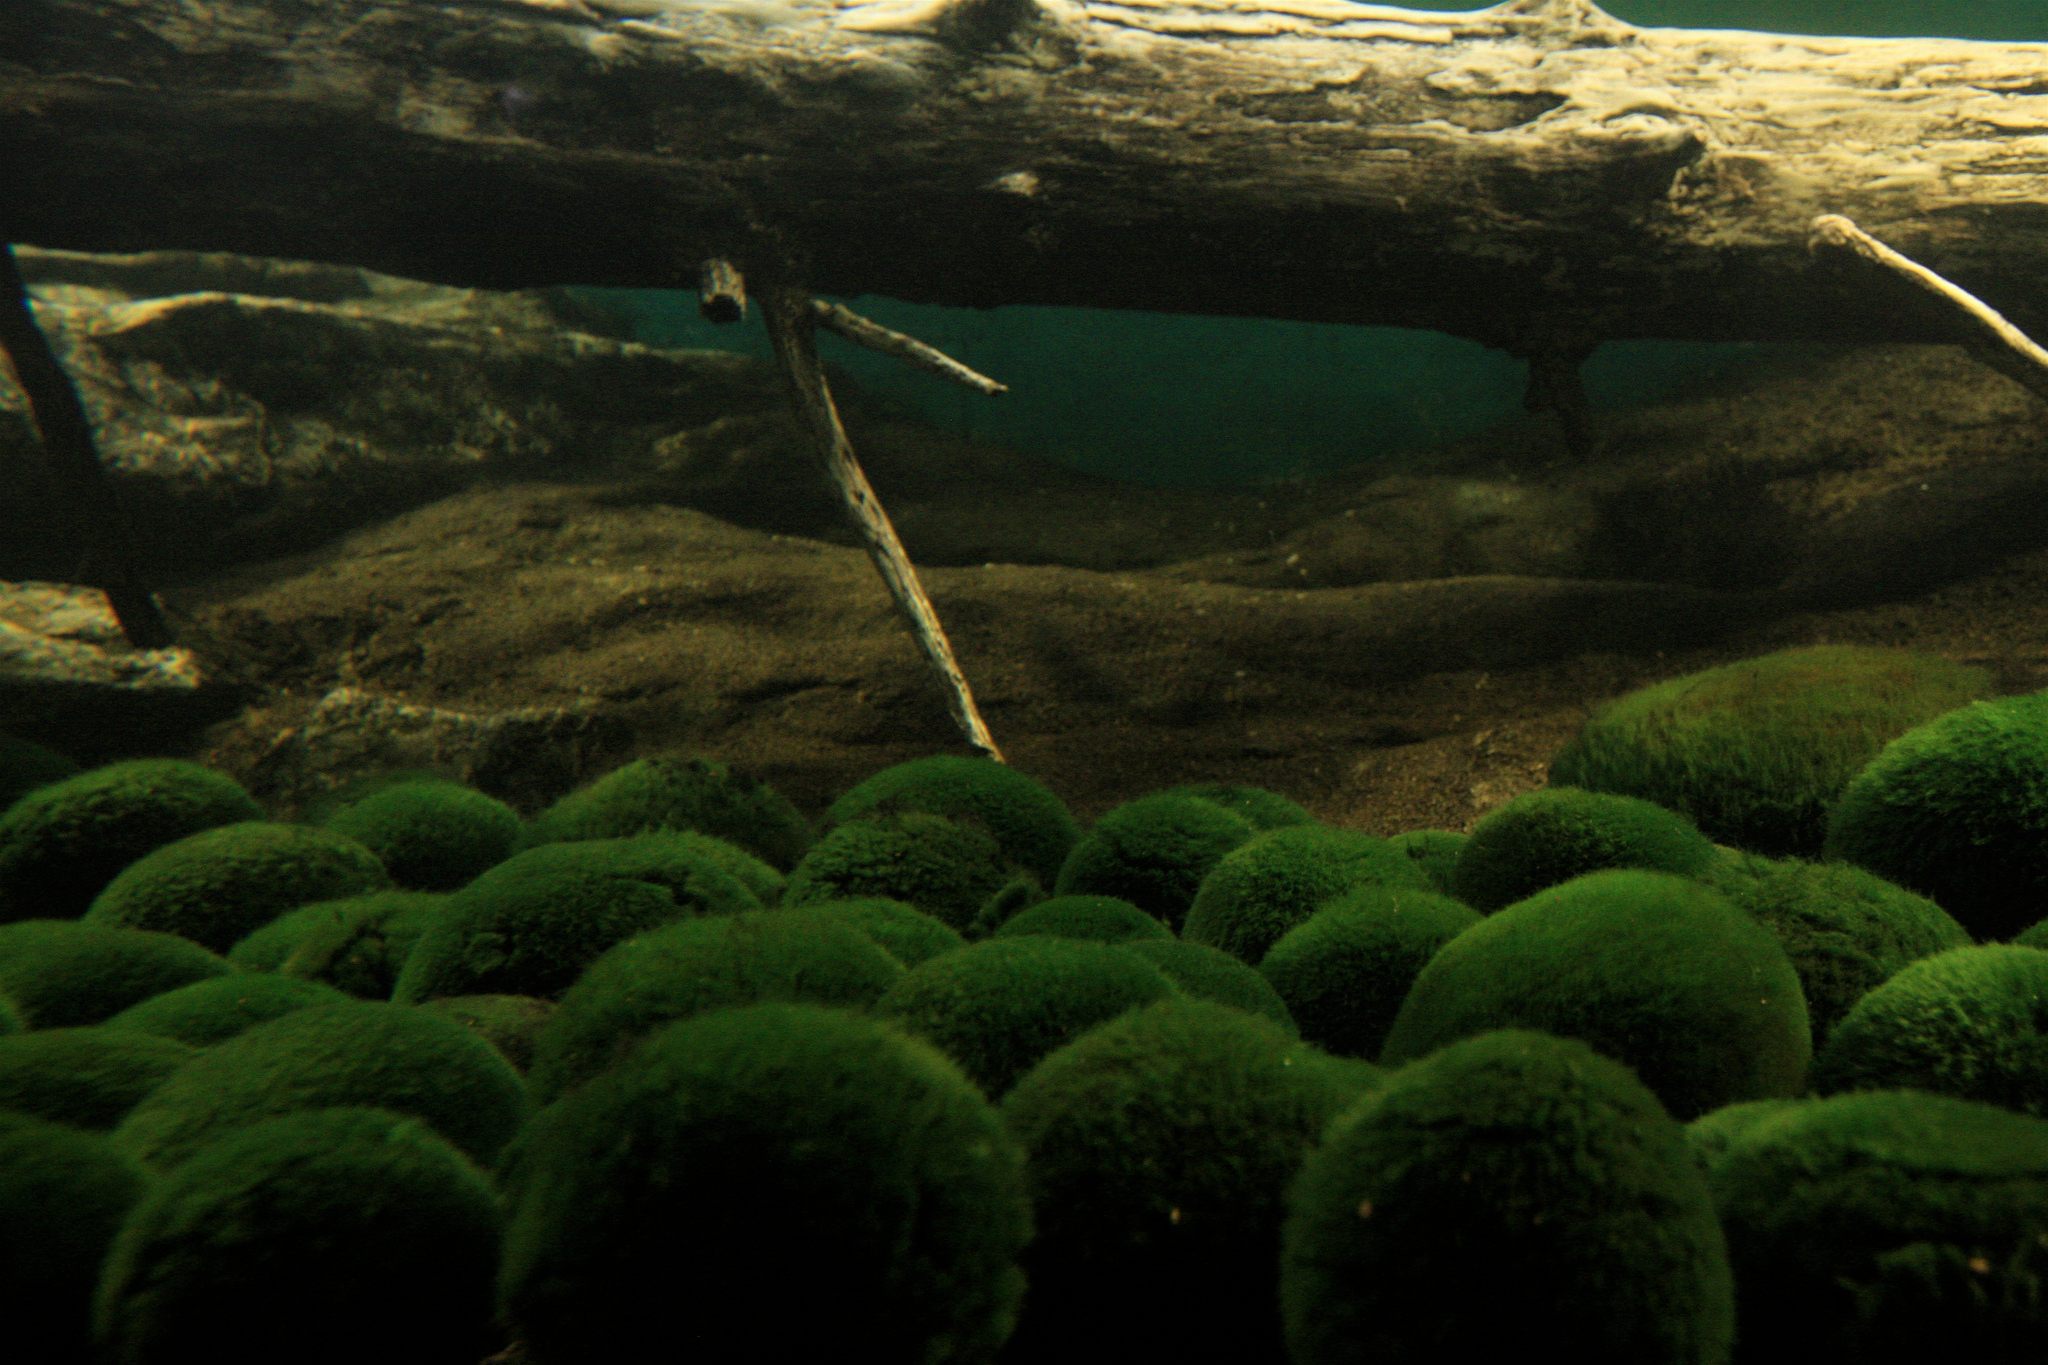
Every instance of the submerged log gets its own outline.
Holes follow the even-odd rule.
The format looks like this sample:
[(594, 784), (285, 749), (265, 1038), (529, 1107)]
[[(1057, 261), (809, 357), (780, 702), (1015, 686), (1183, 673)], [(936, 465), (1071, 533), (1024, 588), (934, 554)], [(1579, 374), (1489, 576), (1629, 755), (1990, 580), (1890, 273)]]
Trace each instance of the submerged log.
[(1868, 267), (1809, 253), (1812, 220), (1834, 212), (1986, 299), (2030, 331), (2048, 323), (2048, 44), (1810, 37), (1630, 27), (1583, 0), (1515, 0), (1467, 13), (1424, 12), (1341, 0), (875, 0), (7, 0), (0, 8), (0, 226), (14, 240), (97, 251), (177, 246), (350, 263), (448, 283), (502, 287), (569, 282), (694, 287), (701, 262), (718, 257), (817, 291), (965, 305), (1062, 304), (1431, 327), (1531, 354), (1571, 354), (1605, 338), (1949, 340), (1954, 318), (1877, 286)]

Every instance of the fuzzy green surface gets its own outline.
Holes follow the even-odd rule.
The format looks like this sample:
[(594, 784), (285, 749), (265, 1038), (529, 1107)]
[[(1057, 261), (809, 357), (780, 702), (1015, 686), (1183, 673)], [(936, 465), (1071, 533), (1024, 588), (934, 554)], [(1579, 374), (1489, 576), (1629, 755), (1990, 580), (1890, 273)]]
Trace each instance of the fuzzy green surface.
[(2048, 1299), (2041, 1291), (2048, 1223), (2048, 1121), (1947, 1097), (1900, 1090), (1840, 1096), (1794, 1107), (1747, 1128), (1709, 1171), (1737, 1279), (1744, 1365), (1923, 1365), (1928, 1361), (2015, 1362), (2038, 1360), (2048, 1328)]
[(68, 757), (39, 743), (13, 734), (0, 733), (0, 813), (23, 795), (37, 788), (75, 775), (81, 771), (80, 765)]
[(1257, 970), (1273, 985), (1305, 1040), (1337, 1054), (1370, 1059), (1378, 1057), (1394, 1019), (1417, 975), (1443, 945), (1482, 918), (1465, 904), (1438, 893), (1407, 888), (1365, 887), (1335, 898), (1281, 938), (1264, 956)]
[(403, 965), (430, 923), (441, 914), (448, 897), (440, 893), (387, 890), (307, 904), (281, 915), (238, 941), (227, 953), (228, 962), (241, 969), (321, 982), (360, 999), (389, 999)]
[(527, 1094), (517, 1072), (489, 1045), (452, 1020), (421, 1009), (385, 1003), (352, 1001), (297, 1010), (207, 1049), (173, 1074), (130, 1113), (115, 1135), (123, 1146), (154, 1167), (171, 1168), (216, 1137), (262, 1118), (316, 1108), (356, 1105), (384, 1109), (422, 1119), (480, 1163), (491, 1163), (528, 1113)]
[(95, 896), (125, 867), (156, 848), (208, 828), (262, 817), (261, 809), (247, 791), (227, 775), (182, 759), (137, 759), (102, 766), (32, 790), (0, 813), (0, 921), (36, 918), (71, 919), (83, 914)]
[(1246, 1365), (1280, 1361), (1282, 1341), (1273, 1285), (1287, 1185), (1326, 1124), (1365, 1092), (1360, 1079), (1327, 1066), (1276, 1024), (1212, 1002), (1169, 998), (1106, 1023), (1045, 1058), (1012, 1087), (1001, 1106), (1005, 1123), (1023, 1146), (1037, 1230), (1023, 1260), (1029, 1291), (1019, 1332), (1004, 1360), (1062, 1362), (1089, 1359), (1217, 1360)]
[(175, 935), (78, 923), (74, 920), (26, 920), (0, 925), (0, 991), (13, 1003), (26, 1026), (36, 1028), (95, 1024), (155, 994), (231, 971), (229, 963), (216, 954)]
[(843, 793), (825, 813), (828, 827), (872, 816), (915, 812), (948, 817), (981, 829), (995, 839), (1007, 861), (1028, 871), (1043, 884), (1050, 884), (1080, 832), (1065, 803), (1039, 780), (1004, 764), (984, 758), (949, 755), (934, 755), (899, 763), (879, 771)]
[(1842, 1020), (1815, 1059), (1811, 1081), (1816, 1092), (1913, 1088), (1987, 1103), (2048, 1117), (2048, 951), (2009, 943), (1960, 947), (1913, 963), (1861, 998)]
[(1298, 1034), (1297, 1026), (1280, 995), (1259, 971), (1223, 951), (1177, 939), (1139, 939), (1117, 945), (1150, 961), (1185, 995), (1228, 1005), (1274, 1022), (1291, 1035)]
[(753, 856), (724, 841), (690, 831), (663, 831), (633, 836), (547, 843), (522, 851), (479, 876), (466, 890), (509, 885), (562, 871), (610, 876), (666, 888), (678, 904), (691, 913), (724, 914), (761, 908), (780, 894), (783, 876)]
[(192, 1046), (166, 1038), (96, 1026), (43, 1029), (0, 1037), (0, 1110), (91, 1129), (111, 1129), (171, 1074), (197, 1054)]
[(503, 1222), (495, 1194), (477, 1168), (420, 1122), (370, 1108), (330, 1108), (268, 1119), (221, 1137), (163, 1178), (140, 1200), (114, 1242), (94, 1308), (106, 1365), (158, 1365), (179, 1360), (221, 1365), (273, 1365), (286, 1361), (323, 1365), (442, 1365), (477, 1360), (492, 1349), (493, 1281)]
[(1726, 1365), (1731, 1352), (1733, 1295), (1726, 1250), (1705, 1180), (1679, 1127), (1628, 1069), (1575, 1042), (1528, 1032), (1499, 1032), (1465, 1040), (1396, 1073), (1341, 1118), (1307, 1160), (1290, 1194), (1280, 1277), (1282, 1311), (1293, 1365), (1343, 1365), (1372, 1361), (1506, 1362), (1530, 1357), (1533, 1334), (1554, 1343), (1577, 1365)]
[(1801, 979), (1817, 1049), (1858, 999), (1915, 960), (1970, 943), (1970, 935), (1935, 903), (1849, 863), (1822, 863), (1730, 853), (1723, 854), (1699, 877), (1776, 934)]
[(26, 1024), (14, 1003), (6, 995), (0, 995), (0, 1036), (21, 1032), (26, 1028)]
[(1285, 826), (1258, 835), (1224, 856), (1204, 880), (1180, 929), (1185, 940), (1218, 948), (1254, 965), (1286, 932), (1309, 917), (1323, 903), (1363, 884), (1427, 888), (1425, 874), (1386, 840), (1354, 831), (1319, 825)]
[(823, 921), (853, 928), (881, 946), (906, 968), (965, 945), (967, 940), (956, 929), (902, 901), (878, 896), (809, 902), (800, 908), (806, 913)]
[(687, 920), (622, 942), (596, 961), (563, 997), (559, 1007), (537, 1037), (530, 1081), (535, 1098), (547, 1102), (611, 1067), (660, 1026), (716, 1009), (772, 1001), (838, 1006), (870, 1006), (904, 975), (903, 968), (886, 950), (858, 930), (798, 908)]
[(416, 1007), (452, 1019), (495, 1048), (518, 1072), (525, 1073), (532, 1066), (537, 1038), (558, 1007), (555, 1002), (528, 996), (495, 994), (440, 997)]
[(500, 1285), (508, 1315), (540, 1365), (675, 1359), (782, 1361), (857, 1359), (930, 1365), (978, 1365), (991, 1360), (1013, 1327), (1024, 1284), (1015, 1262), (1030, 1233), (1020, 1154), (987, 1101), (939, 1052), (879, 1021), (829, 1007), (767, 1003), (702, 1015), (664, 1027), (617, 1068), (537, 1116), (521, 1146)]
[(1771, 1099), (1747, 1101), (1722, 1106), (1690, 1121), (1685, 1128), (1688, 1145), (1702, 1168), (1711, 1173), (1728, 1152), (1753, 1129), (1764, 1122), (1813, 1101), (1804, 1097), (1781, 1097)]
[(1687, 815), (1713, 839), (1767, 855), (1816, 854), (1822, 845), (1828, 810), (1853, 776), (1894, 737), (1991, 691), (1989, 671), (1906, 650), (1850, 645), (1824, 645), (1786, 650), (1667, 680), (1599, 707), (1551, 765), (1550, 782), (1643, 798)]
[(1644, 800), (1570, 787), (1551, 787), (1519, 795), (1490, 812), (1477, 823), (1452, 868), (1451, 893), (1477, 910), (1488, 913), (1581, 874), (1609, 868), (1639, 868), (1685, 875), (1697, 874), (1716, 858), (1715, 847), (1686, 817)]
[(789, 874), (784, 887), (783, 904), (792, 906), (824, 900), (877, 897), (901, 900), (961, 931), (972, 925), (983, 903), (1011, 879), (1011, 867), (997, 841), (983, 830), (943, 816), (910, 812), (849, 820), (835, 826), (816, 842)]
[(1127, 900), (1107, 895), (1081, 894), (1059, 894), (1024, 909), (994, 930), (992, 937), (1047, 935), (1112, 943), (1146, 939), (1172, 939), (1172, 931), (1157, 918)]
[(1203, 880), (1223, 856), (1252, 837), (1257, 827), (1218, 803), (1191, 793), (1169, 791), (1141, 797), (1106, 811), (1076, 843), (1060, 867), (1053, 888), (1057, 895), (1089, 894), (1116, 897), (1131, 903), (1175, 929), (1183, 922)]
[(812, 841), (811, 827), (793, 805), (770, 786), (723, 763), (703, 759), (669, 756), (638, 759), (557, 800), (528, 824), (528, 843), (618, 838), (661, 830), (695, 830), (734, 844), (782, 871), (792, 867)]
[(622, 940), (691, 914), (663, 886), (596, 873), (563, 869), (529, 876), (487, 876), (452, 894), (422, 934), (398, 975), (391, 998), (405, 1004), (451, 995), (515, 994), (554, 999), (567, 990), (591, 963)]
[(986, 940), (928, 961), (908, 971), (875, 1003), (876, 1012), (930, 1041), (955, 1060), (990, 1098), (1000, 1098), (1015, 1080), (1045, 1056), (1094, 1027), (1129, 1010), (1177, 993), (1169, 979), (1156, 967), (1119, 946), (1046, 936)]
[(124, 869), (95, 897), (83, 918), (86, 923), (174, 933), (222, 953), (253, 931), (300, 905), (383, 889), (390, 881), (376, 855), (355, 841), (316, 827), (265, 821), (247, 821), (205, 830), (155, 849)]
[(1514, 904), (1458, 935), (1424, 965), (1393, 1023), (1381, 1060), (1388, 1066), (1412, 1060), (1463, 1037), (1498, 1029), (1532, 1029), (1579, 1040), (1632, 1067), (1672, 1113), (1686, 1120), (1728, 1103), (1798, 1093), (1811, 1056), (1810, 1028), (1798, 977), (1776, 937), (1711, 889), (1666, 873), (1613, 869), (1583, 876)]
[(1850, 781), (1830, 815), (1825, 846), (1826, 857), (1854, 862), (1934, 900), (1978, 939), (2004, 939), (2032, 924), (2048, 903), (2048, 692), (1973, 704), (1946, 714), (1892, 741)]
[(129, 1007), (105, 1021), (103, 1028), (132, 1030), (196, 1046), (207, 1046), (234, 1036), (255, 1025), (307, 1007), (344, 1002), (348, 997), (334, 988), (318, 982), (258, 972), (237, 971), (171, 990)]
[(382, 786), (331, 811), (322, 822), (325, 828), (360, 843), (378, 857), (397, 886), (422, 891), (451, 891), (511, 855), (522, 836), (522, 822), (512, 807), (475, 789), (444, 779), (414, 778)]
[(1312, 813), (1290, 798), (1265, 788), (1242, 784), (1216, 782), (1187, 784), (1166, 789), (1170, 793), (1183, 793), (1207, 800), (1237, 815), (1259, 830), (1317, 822)]
[(147, 1182), (143, 1169), (102, 1135), (61, 1124), (0, 1113), (0, 1322), (4, 1322), (10, 1357), (43, 1365), (90, 1365), (93, 1359), (91, 1320), (93, 1293), (107, 1249)]
[(1421, 868), (1431, 889), (1446, 895), (1453, 895), (1452, 884), (1455, 866), (1470, 836), (1462, 832), (1432, 829), (1409, 831), (1390, 836), (1388, 842), (1407, 856)]

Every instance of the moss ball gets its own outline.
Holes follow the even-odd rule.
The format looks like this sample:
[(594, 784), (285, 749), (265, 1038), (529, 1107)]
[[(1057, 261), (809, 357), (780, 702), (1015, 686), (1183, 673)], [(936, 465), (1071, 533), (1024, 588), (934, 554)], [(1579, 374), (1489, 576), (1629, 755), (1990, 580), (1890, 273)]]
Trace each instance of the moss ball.
[(208, 828), (262, 818), (261, 808), (239, 784), (224, 774), (184, 760), (144, 759), (113, 763), (34, 789), (0, 813), (0, 921), (33, 918), (66, 919), (82, 915), (95, 896), (124, 868), (152, 850)]
[(1411, 859), (1422, 871), (1430, 888), (1447, 896), (1454, 895), (1452, 884), (1455, 866), (1470, 836), (1462, 832), (1430, 829), (1405, 832), (1391, 836), (1388, 842)]
[(91, 1129), (113, 1128), (172, 1073), (197, 1054), (193, 1047), (170, 1039), (102, 1027), (48, 1028), (0, 1037), (0, 1110)]
[(379, 858), (396, 886), (423, 891), (451, 891), (511, 855), (523, 831), (519, 816), (507, 804), (457, 782), (431, 778), (411, 778), (385, 784), (332, 810), (322, 821), (323, 827), (363, 845)]
[(157, 1365), (169, 1361), (205, 1361), (212, 1365), (272, 1365), (281, 1361), (344, 1365), (373, 1360), (398, 1365), (438, 1365), (477, 1360), (493, 1348), (493, 1280), (503, 1227), (496, 1196), (478, 1169), (419, 1121), (367, 1108), (327, 1108), (259, 1121), (204, 1146), (142, 1197), (113, 1243), (96, 1303), (96, 1327), (108, 1365)]
[(711, 1010), (771, 1001), (857, 1007), (873, 1004), (904, 974), (901, 964), (860, 931), (800, 908), (683, 921), (627, 940), (603, 955), (563, 997), (559, 1007), (537, 1036), (530, 1082), (535, 1097), (545, 1103), (607, 1069), (661, 1026)]
[(788, 875), (782, 904), (797, 905), (824, 900), (877, 897), (901, 900), (959, 930), (968, 929), (984, 902), (1008, 882), (1012, 871), (997, 841), (982, 830), (941, 816), (912, 812), (852, 820), (836, 825), (816, 843)]
[(345, 1001), (345, 994), (322, 983), (263, 973), (238, 971), (174, 989), (129, 1007), (105, 1021), (105, 1029), (125, 1029), (166, 1038), (197, 1047), (210, 1045), (236, 1035), (248, 1028), (302, 1008)]
[(153, 1166), (172, 1167), (223, 1133), (265, 1117), (315, 1108), (359, 1106), (387, 1109), (422, 1119), (476, 1160), (491, 1163), (527, 1114), (527, 1097), (519, 1076), (491, 1046), (454, 1021), (427, 1011), (383, 1003), (352, 1001), (302, 1009), (250, 1029), (202, 1052), (165, 1081), (130, 1113), (115, 1134), (124, 1147)]
[(1248, 822), (1257, 831), (1287, 826), (1316, 823), (1315, 817), (1307, 809), (1291, 799), (1262, 787), (1233, 783), (1211, 782), (1187, 784), (1165, 789), (1170, 793), (1196, 796), (1222, 807)]
[(71, 920), (30, 920), (0, 925), (0, 988), (29, 1028), (42, 1028), (96, 1024), (138, 1002), (168, 990), (231, 971), (229, 963), (216, 954), (176, 935), (86, 924)]
[(1480, 920), (1478, 913), (1450, 897), (1410, 888), (1365, 887), (1335, 898), (1285, 935), (1267, 952), (1258, 969), (1279, 994), (1304, 1039), (1338, 1054), (1364, 1058), (1376, 1058), (1403, 1000), (1419, 972), (1443, 945)]
[(794, 1361), (849, 1358), (945, 1365), (989, 1361), (1013, 1328), (1024, 1283), (1015, 1262), (1030, 1233), (1020, 1155), (989, 1104), (946, 1058), (880, 1021), (812, 1004), (763, 1004), (709, 1013), (662, 1028), (620, 1066), (538, 1115), (522, 1144), (500, 1284), (508, 1316), (539, 1364), (672, 1359)]
[(383, 889), (390, 881), (375, 855), (355, 841), (316, 827), (251, 820), (209, 829), (155, 849), (124, 869), (95, 898), (83, 918), (86, 923), (175, 933), (223, 954), (244, 936), (289, 910), (307, 903)]
[(1799, 1106), (1813, 1102), (1807, 1098), (1782, 1097), (1771, 1099), (1748, 1101), (1722, 1106), (1690, 1121), (1685, 1127), (1688, 1145), (1702, 1168), (1711, 1173), (1730, 1149), (1749, 1132), (1760, 1124)]
[(424, 1003), (417, 1008), (454, 1020), (497, 1050), (518, 1072), (525, 1073), (532, 1065), (538, 1035), (556, 1011), (555, 1002), (532, 997), (500, 994), (441, 997)]
[(230, 964), (249, 972), (274, 972), (282, 976), (324, 983), (357, 998), (381, 1000), (390, 998), (401, 969), (430, 923), (441, 914), (448, 897), (439, 893), (387, 890), (307, 904), (282, 915), (239, 940), (226, 954)]
[(2048, 951), (2009, 943), (1959, 947), (1912, 963), (1855, 1002), (1814, 1060), (1812, 1086), (1819, 1093), (1913, 1087), (2048, 1117)]
[(1824, 850), (1827, 857), (1852, 862), (1934, 900), (1978, 939), (2004, 939), (2032, 924), (2048, 901), (2048, 692), (1970, 705), (1942, 716), (1892, 741), (1850, 781), (1830, 815)]
[(1684, 814), (1714, 839), (1757, 853), (1814, 855), (1821, 847), (1829, 809), (1852, 777), (1891, 739), (1991, 690), (1988, 671), (1905, 650), (1851, 645), (1823, 645), (1785, 650), (1668, 680), (1628, 694), (1599, 708), (1551, 764), (1551, 783), (1639, 797)]
[[(680, 907), (693, 914), (726, 914), (759, 908), (781, 892), (782, 875), (727, 842), (689, 831), (658, 831), (647, 834), (617, 838), (552, 842), (523, 851), (481, 875), (471, 886), (476, 889), (512, 885), (561, 871), (608, 876), (652, 884), (668, 891)], [(757, 886), (770, 888), (766, 901)]]
[(1022, 1073), (1055, 1049), (1125, 1011), (1177, 993), (1167, 977), (1153, 965), (1118, 946), (1047, 936), (991, 939), (930, 960), (908, 971), (876, 1002), (875, 1011), (940, 1047), (992, 1098), (999, 1098)]
[(1383, 839), (1357, 832), (1319, 825), (1286, 826), (1257, 835), (1222, 858), (1201, 885), (1182, 928), (1183, 939), (1221, 949), (1249, 964), (1256, 964), (1287, 931), (1308, 918), (1321, 904), (1361, 885), (1378, 885), (1427, 889), (1426, 877), (1412, 862)]
[(530, 843), (617, 838), (660, 830), (694, 830), (731, 842), (782, 871), (792, 867), (811, 842), (812, 830), (796, 808), (767, 784), (717, 761), (666, 756), (645, 758), (627, 764), (560, 799), (531, 821), (526, 835)]
[(1074, 846), (1058, 871), (1053, 890), (1060, 895), (1089, 894), (1121, 898), (1175, 929), (1182, 923), (1203, 880), (1223, 856), (1253, 836), (1257, 826), (1212, 800), (1183, 792), (1164, 792), (1132, 800), (1105, 813)]
[(1064, 803), (1038, 780), (1012, 767), (984, 758), (937, 754), (892, 765), (876, 773), (840, 795), (824, 816), (828, 826), (878, 816), (913, 812), (947, 817), (987, 832), (998, 843), (1006, 861), (1031, 873), (1041, 884), (1050, 884), (1079, 834), (1076, 823)]
[(400, 972), (391, 998), (407, 1004), (449, 995), (515, 994), (557, 999), (601, 954), (629, 937), (688, 915), (666, 888), (654, 884), (593, 873), (563, 870), (527, 877), (487, 876), (453, 894), (427, 927)]
[(1611, 868), (1638, 868), (1690, 876), (1706, 868), (1717, 855), (1714, 846), (1686, 817), (1640, 799), (1567, 787), (1552, 787), (1519, 795), (1481, 818), (1461, 850), (1452, 872), (1452, 895), (1487, 913), (1584, 873)]
[(1281, 1305), (1293, 1365), (1384, 1361), (1491, 1361), (1528, 1357), (1532, 1331), (1566, 1348), (1572, 1361), (1617, 1365), (1725, 1365), (1731, 1352), (1733, 1295), (1726, 1250), (1706, 1183), (1679, 1127), (1628, 1069), (1577, 1042), (1513, 1030), (1472, 1037), (1398, 1072), (1339, 1119), (1307, 1161), (1290, 1195), (1280, 1274)]
[(1795, 1106), (1748, 1127), (1714, 1164), (1708, 1176), (1719, 1208), (1737, 1283), (1744, 1365), (1922, 1365), (1929, 1361), (2019, 1362), (2039, 1359), (2048, 1327), (2048, 1298), (2041, 1293), (2042, 1242), (2048, 1223), (2048, 1122), (1986, 1105), (1912, 1091), (1851, 1094)]
[(41, 744), (14, 734), (0, 733), (0, 813), (31, 790), (74, 776), (81, 771), (80, 765), (68, 757)]
[(1118, 943), (1141, 939), (1172, 939), (1172, 932), (1165, 924), (1129, 901), (1108, 895), (1061, 894), (1039, 902), (1012, 916), (994, 931), (993, 937), (1047, 935), (1112, 943)]
[(1224, 1004), (1272, 1021), (1293, 1036), (1299, 1032), (1284, 1001), (1261, 972), (1221, 950), (1176, 939), (1147, 939), (1129, 940), (1117, 946), (1134, 953), (1156, 966), (1178, 990), (1191, 997)]
[(0, 1245), (0, 1314), (11, 1349), (40, 1365), (90, 1365), (93, 1359), (91, 1316), (93, 1293), (108, 1246), (147, 1184), (143, 1169), (102, 1135), (23, 1116), (0, 1113)]
[(27, 1026), (18, 1009), (8, 997), (0, 994), (0, 1037), (24, 1031)]
[(1798, 1093), (1812, 1051), (1807, 1014), (1797, 975), (1774, 935), (1708, 888), (1665, 873), (1615, 869), (1581, 876), (1510, 906), (1459, 934), (1424, 965), (1389, 1031), (1382, 1062), (1391, 1065), (1418, 1058), (1459, 1038), (1503, 1028), (1533, 1029), (1580, 1040), (1633, 1068), (1674, 1114), (1686, 1120), (1728, 1103)]
[(1312, 1052), (1272, 1023), (1212, 1002), (1168, 998), (1105, 1024), (1051, 1054), (1018, 1081), (1001, 1104), (1006, 1125), (1023, 1145), (1037, 1228), (1023, 1260), (1029, 1291), (1023, 1319), (1005, 1361), (1212, 1360), (1247, 1365), (1281, 1360), (1281, 1331), (1272, 1286), (1286, 1189), (1323, 1127), (1364, 1092), (1355, 1079), (1313, 1061)]
[(1801, 978), (1817, 1049), (1857, 1000), (1911, 962), (1971, 942), (1968, 933), (1934, 903), (1853, 865), (1728, 853), (1699, 877), (1776, 934)]
[(810, 902), (801, 907), (804, 914), (857, 930), (886, 950), (906, 968), (965, 945), (966, 940), (957, 930), (904, 902), (879, 896)]

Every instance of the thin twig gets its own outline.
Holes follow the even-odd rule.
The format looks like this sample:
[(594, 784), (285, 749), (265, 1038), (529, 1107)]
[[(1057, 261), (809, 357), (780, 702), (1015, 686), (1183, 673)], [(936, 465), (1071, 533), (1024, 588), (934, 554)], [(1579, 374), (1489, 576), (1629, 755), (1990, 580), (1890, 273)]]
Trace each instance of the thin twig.
[(974, 370), (926, 343), (877, 323), (835, 303), (813, 298), (809, 305), (818, 324), (855, 343), (897, 358), (942, 377), (992, 396), (1007, 392), (1007, 386)]

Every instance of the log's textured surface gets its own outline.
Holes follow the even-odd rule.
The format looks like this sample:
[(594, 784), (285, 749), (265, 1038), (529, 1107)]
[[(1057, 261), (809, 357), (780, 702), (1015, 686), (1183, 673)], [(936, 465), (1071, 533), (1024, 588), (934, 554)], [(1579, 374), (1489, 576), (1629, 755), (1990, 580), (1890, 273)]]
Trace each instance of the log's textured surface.
[(1523, 352), (1559, 353), (1614, 337), (1948, 339), (1954, 322), (1847, 263), (1814, 260), (1807, 239), (1815, 215), (1838, 212), (2040, 332), (2048, 313), (2048, 44), (1805, 37), (1630, 27), (1585, 0), (1517, 0), (1470, 12), (1425, 12), (1339, 0), (290, 0), (9, 0), (0, 7), (0, 154), (13, 239), (97, 251), (177, 246), (346, 262), (451, 283), (507, 287), (572, 282), (684, 286), (715, 255), (814, 289), (964, 305), (1071, 304), (1434, 327)]

